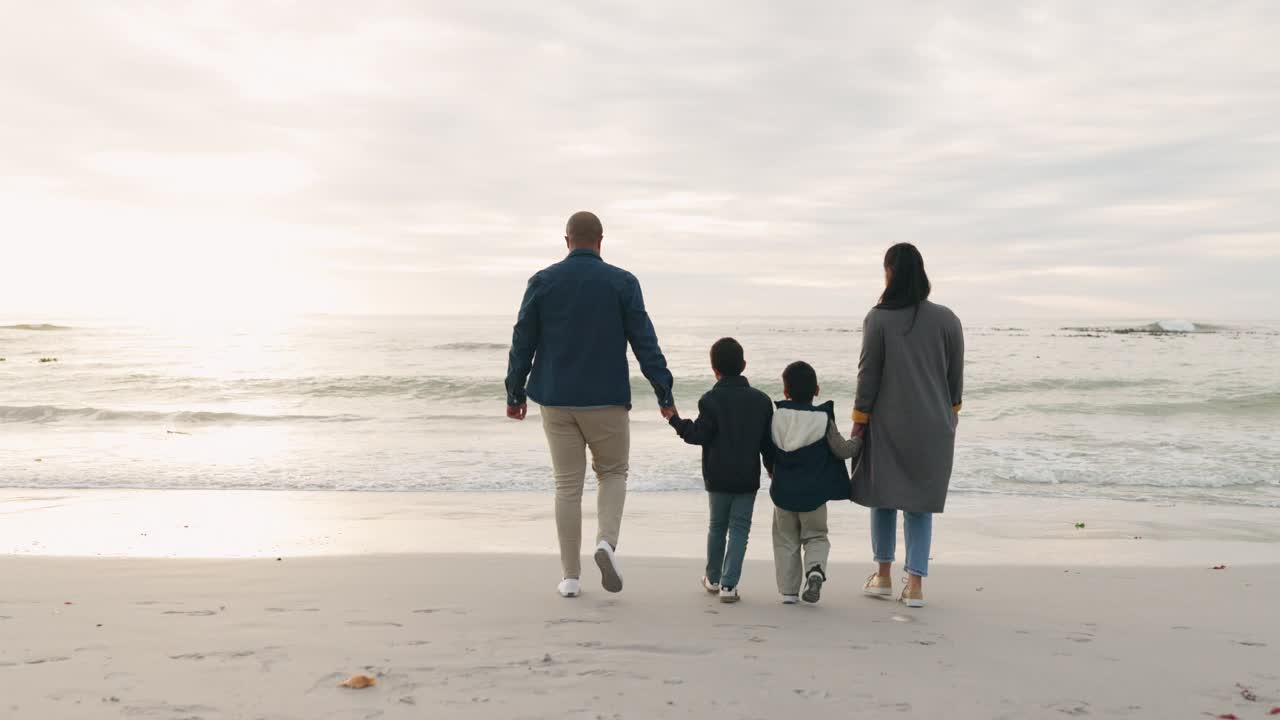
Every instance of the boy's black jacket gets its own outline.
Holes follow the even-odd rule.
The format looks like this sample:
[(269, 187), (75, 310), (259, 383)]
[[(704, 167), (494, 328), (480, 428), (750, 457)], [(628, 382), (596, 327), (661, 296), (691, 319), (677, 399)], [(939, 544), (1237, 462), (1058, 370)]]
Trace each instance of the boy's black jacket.
[(714, 492), (743, 493), (759, 491), (761, 458), (767, 467), (772, 468), (774, 450), (771, 433), (774, 404), (767, 395), (751, 387), (745, 376), (723, 378), (699, 400), (699, 416), (696, 421), (673, 417), (669, 422), (686, 444), (702, 446), (702, 470), (706, 490)]

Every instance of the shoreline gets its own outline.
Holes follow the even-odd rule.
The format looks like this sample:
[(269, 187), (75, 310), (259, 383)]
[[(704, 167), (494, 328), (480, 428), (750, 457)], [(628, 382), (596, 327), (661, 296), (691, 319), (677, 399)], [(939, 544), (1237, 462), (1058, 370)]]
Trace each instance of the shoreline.
[[(0, 489), (0, 555), (90, 557), (236, 558), (461, 553), (556, 554), (552, 492), (428, 492), (362, 493), (345, 491), (49, 490)], [(951, 497), (947, 513), (935, 517), (934, 565), (1061, 565), (1167, 567), (1265, 564), (1275, 562), (1280, 535), (1273, 509), (1232, 506), (962, 495)], [(619, 550), (626, 556), (688, 558), (701, 556), (705, 543), (706, 499), (698, 492), (634, 492), (629, 494)], [(830, 504), (833, 562), (870, 563), (868, 510), (849, 503)], [(772, 506), (766, 493), (759, 494), (748, 558), (770, 561), (769, 520)], [(584, 537), (594, 536), (594, 495), (585, 496)]]

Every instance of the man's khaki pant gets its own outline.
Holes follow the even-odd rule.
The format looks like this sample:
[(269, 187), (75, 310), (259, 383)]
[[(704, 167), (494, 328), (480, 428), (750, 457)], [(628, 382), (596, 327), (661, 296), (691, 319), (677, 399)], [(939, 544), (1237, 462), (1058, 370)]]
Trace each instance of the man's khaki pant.
[(827, 506), (823, 506), (814, 511), (797, 513), (774, 507), (773, 537), (776, 575), (779, 592), (784, 595), (799, 595), (805, 575), (816, 567), (821, 567), (826, 574), (830, 549)]
[(551, 454), (556, 490), (555, 512), (564, 578), (581, 578), (582, 500), (586, 471), (586, 449), (590, 448), (593, 468), (598, 478), (598, 523), (597, 544), (602, 540), (617, 548), (626, 493), (626, 485), (629, 468), (629, 411), (623, 406), (578, 410), (543, 406), (540, 413)]

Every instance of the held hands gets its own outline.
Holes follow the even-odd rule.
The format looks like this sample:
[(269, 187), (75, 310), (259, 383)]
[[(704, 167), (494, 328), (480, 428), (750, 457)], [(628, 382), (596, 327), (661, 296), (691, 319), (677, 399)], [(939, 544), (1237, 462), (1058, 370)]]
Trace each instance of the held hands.
[(867, 424), (861, 423), (855, 423), (853, 431), (853, 436), (859, 438), (865, 438), (865, 434), (867, 426)]
[(527, 403), (523, 403), (515, 406), (507, 406), (506, 413), (507, 418), (519, 421), (523, 421), (527, 415)]
[(678, 415), (678, 411), (674, 403), (673, 405), (666, 407), (660, 409), (662, 417), (666, 420), (669, 420)]

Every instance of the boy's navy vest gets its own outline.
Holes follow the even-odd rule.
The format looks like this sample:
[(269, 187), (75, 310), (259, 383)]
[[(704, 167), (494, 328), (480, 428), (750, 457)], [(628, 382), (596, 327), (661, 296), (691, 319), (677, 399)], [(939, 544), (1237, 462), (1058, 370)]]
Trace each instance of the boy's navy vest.
[(790, 401), (777, 401), (772, 423), (772, 438), (777, 450), (770, 495), (776, 507), (793, 512), (810, 512), (818, 509), (830, 500), (848, 500), (851, 495), (850, 476), (845, 462), (836, 457), (829, 447), (827, 437), (829, 424), (834, 422), (834, 403), (830, 401), (818, 406)]

